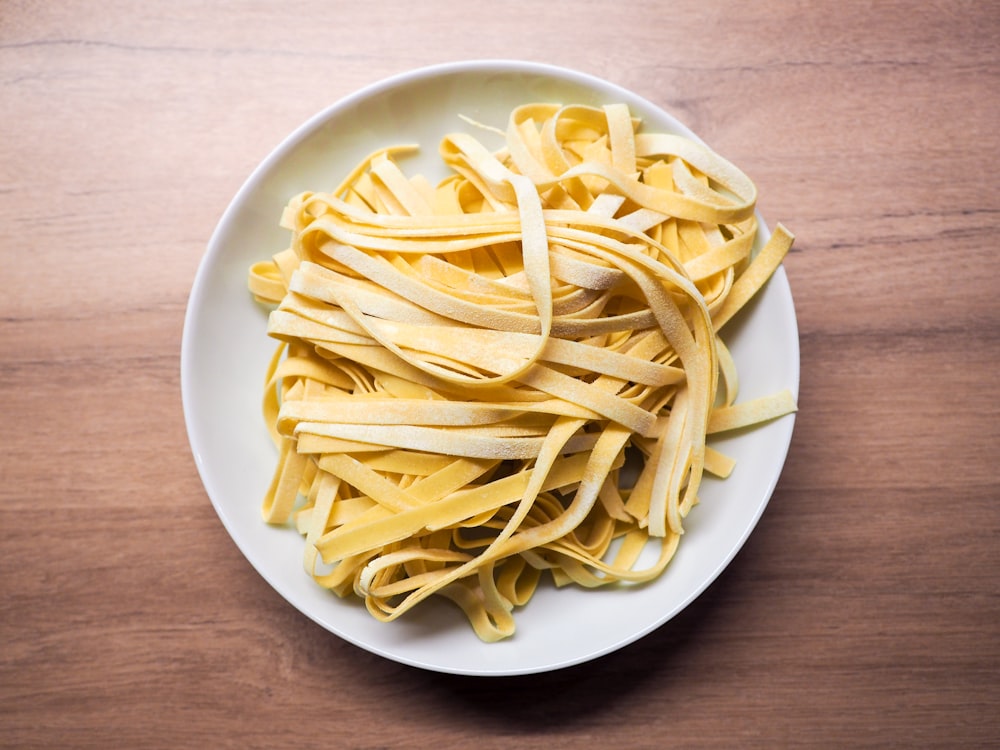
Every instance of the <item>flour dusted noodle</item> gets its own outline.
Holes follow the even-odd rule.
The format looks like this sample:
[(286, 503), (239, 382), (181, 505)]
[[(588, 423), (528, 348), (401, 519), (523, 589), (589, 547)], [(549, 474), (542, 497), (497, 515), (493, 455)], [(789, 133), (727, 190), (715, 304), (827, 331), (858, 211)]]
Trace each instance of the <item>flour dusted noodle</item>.
[(665, 570), (677, 548), (705, 471), (724, 478), (734, 470), (733, 460), (706, 445), (706, 436), (781, 417), (797, 408), (788, 391), (746, 402), (738, 401), (738, 371), (718, 332), (765, 284), (791, 247), (792, 237), (781, 225), (754, 258), (756, 186), (737, 168), (698, 142), (672, 134), (644, 133), (626, 106), (528, 104), (511, 112), (502, 149), (493, 152), (466, 132), (446, 135), (439, 150), (450, 175), (436, 185), (404, 173), (395, 158), (413, 146), (385, 148), (365, 158), (332, 192), (303, 192), (290, 200), (281, 222), (291, 233), (290, 247), (250, 267), (249, 289), (261, 303), (273, 306), (266, 332), (280, 342), (265, 379), (264, 416), (278, 449), (278, 462), (262, 508), (267, 523), (293, 523), (305, 539), (304, 565), (318, 584), (342, 596), (360, 596), (374, 617), (390, 621), (435, 594), (460, 606), (480, 639), (492, 642), (514, 634), (514, 609), (528, 603), (544, 573), (558, 585), (601, 586), (654, 579)]

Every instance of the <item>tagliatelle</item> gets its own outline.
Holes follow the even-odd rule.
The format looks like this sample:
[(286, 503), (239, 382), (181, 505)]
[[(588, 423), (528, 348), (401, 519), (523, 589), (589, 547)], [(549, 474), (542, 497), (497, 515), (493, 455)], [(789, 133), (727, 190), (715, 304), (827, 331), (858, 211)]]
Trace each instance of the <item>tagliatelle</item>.
[(705, 471), (727, 477), (735, 462), (706, 444), (706, 435), (777, 419), (797, 408), (789, 392), (738, 403), (738, 372), (718, 331), (762, 288), (790, 249), (792, 237), (781, 225), (754, 258), (756, 187), (739, 169), (699, 143), (677, 135), (645, 133), (623, 104), (596, 107), (529, 104), (511, 112), (502, 149), (492, 151), (466, 132), (444, 136), (439, 152), (451, 175), (437, 185), (405, 174), (395, 159), (413, 146), (382, 149), (363, 160), (332, 192), (304, 192), (290, 200), (281, 222), (292, 234), (289, 248), (251, 266), (248, 288), (261, 303), (272, 305), (267, 332), (281, 342), (267, 372), (263, 414), (280, 455), (262, 510), (268, 524), (293, 523), (305, 539), (304, 566), (319, 584), (342, 596), (360, 596), (374, 617), (390, 621), (435, 594), (460, 606), (480, 639), (492, 642), (514, 634), (513, 610), (529, 602), (545, 570), (557, 585), (597, 586), (653, 580), (673, 557)]

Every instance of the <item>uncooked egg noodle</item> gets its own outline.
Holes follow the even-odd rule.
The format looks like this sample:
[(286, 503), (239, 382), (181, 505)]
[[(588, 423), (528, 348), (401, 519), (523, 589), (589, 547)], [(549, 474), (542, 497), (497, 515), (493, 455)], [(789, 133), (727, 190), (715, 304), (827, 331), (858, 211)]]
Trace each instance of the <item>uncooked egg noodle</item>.
[(415, 146), (387, 147), (368, 156), (331, 192), (303, 192), (290, 200), (280, 223), (292, 233), (289, 247), (249, 269), (249, 291), (271, 310), (266, 332), (280, 342), (267, 371), (263, 413), (279, 454), (273, 480), (262, 505), (268, 524), (293, 524), (305, 538), (304, 566), (317, 583), (343, 597), (357, 595), (378, 620), (393, 620), (435, 594), (457, 603), (481, 640), (496, 641), (514, 635), (514, 611), (529, 601), (546, 571), (557, 586), (595, 587), (647, 581), (663, 574), (675, 552), (705, 471), (725, 479), (735, 462), (706, 444), (707, 435), (756, 425), (796, 410), (789, 391), (738, 403), (738, 371), (719, 331), (767, 283), (794, 239), (782, 225), (754, 256), (756, 187), (739, 169), (697, 141), (667, 133), (646, 133), (624, 104), (599, 107), (530, 104), (511, 112), (502, 148), (491, 150), (467, 132), (445, 136), (439, 146), (449, 176), (437, 184), (403, 173), (399, 159)]

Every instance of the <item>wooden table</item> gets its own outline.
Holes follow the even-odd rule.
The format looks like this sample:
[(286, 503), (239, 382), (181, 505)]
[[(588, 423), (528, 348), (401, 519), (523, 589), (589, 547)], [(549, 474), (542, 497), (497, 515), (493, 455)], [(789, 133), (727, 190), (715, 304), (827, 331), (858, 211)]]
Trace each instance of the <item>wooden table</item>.
[[(774, 3), (388, 3), (11, 2), (0, 7), (0, 196), (3, 449), (0, 455), (0, 745), (7, 747), (526, 747), (982, 746), (1000, 743), (1000, 536), (997, 247), (1000, 224), (1000, 5), (986, 2)], [(294, 610), (255, 573), (226, 534), (199, 480), (186, 439), (179, 388), (180, 336), (188, 293), (208, 238), (226, 205), (250, 171), (286, 133), (323, 107), (366, 84), (429, 63), (487, 57), (551, 62), (608, 78), (666, 107), (754, 178), (765, 218), (785, 223), (799, 238), (786, 263), (802, 333), (800, 412), (785, 471), (762, 522), (735, 561), (698, 601), (651, 636), (596, 662), (544, 675), (496, 679), (454, 677), (404, 667), (342, 642)]]

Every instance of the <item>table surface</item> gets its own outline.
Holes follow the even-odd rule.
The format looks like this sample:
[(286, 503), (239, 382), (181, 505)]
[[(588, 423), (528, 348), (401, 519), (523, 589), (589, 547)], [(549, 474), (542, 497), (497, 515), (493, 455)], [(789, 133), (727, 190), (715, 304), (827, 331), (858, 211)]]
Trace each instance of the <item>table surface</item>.
[[(31, 2), (12, 0), (0, 7), (0, 193), (3, 449), (0, 453), (0, 747), (479, 747), (842, 746), (980, 746), (1000, 742), (1000, 536), (1000, 485), (996, 469), (1000, 311), (995, 240), (1000, 229), (1000, 4), (983, 2), (777, 3), (648, 2), (376, 3)], [(290, 606), (253, 570), (224, 530), (201, 483), (187, 442), (179, 384), (180, 341), (189, 290), (215, 223), (252, 168), (292, 129), (325, 106), (378, 79), (425, 65), (473, 58), (513, 58), (567, 66), (614, 81), (665, 107), (756, 180), (763, 216), (796, 232), (796, 246), (785, 262), (797, 309), (801, 346), (800, 409), (786, 467), (762, 521), (734, 562), (696, 602), (651, 635), (609, 656), (555, 673), (507, 678), (462, 677), (423, 671), (377, 657), (329, 634)]]

